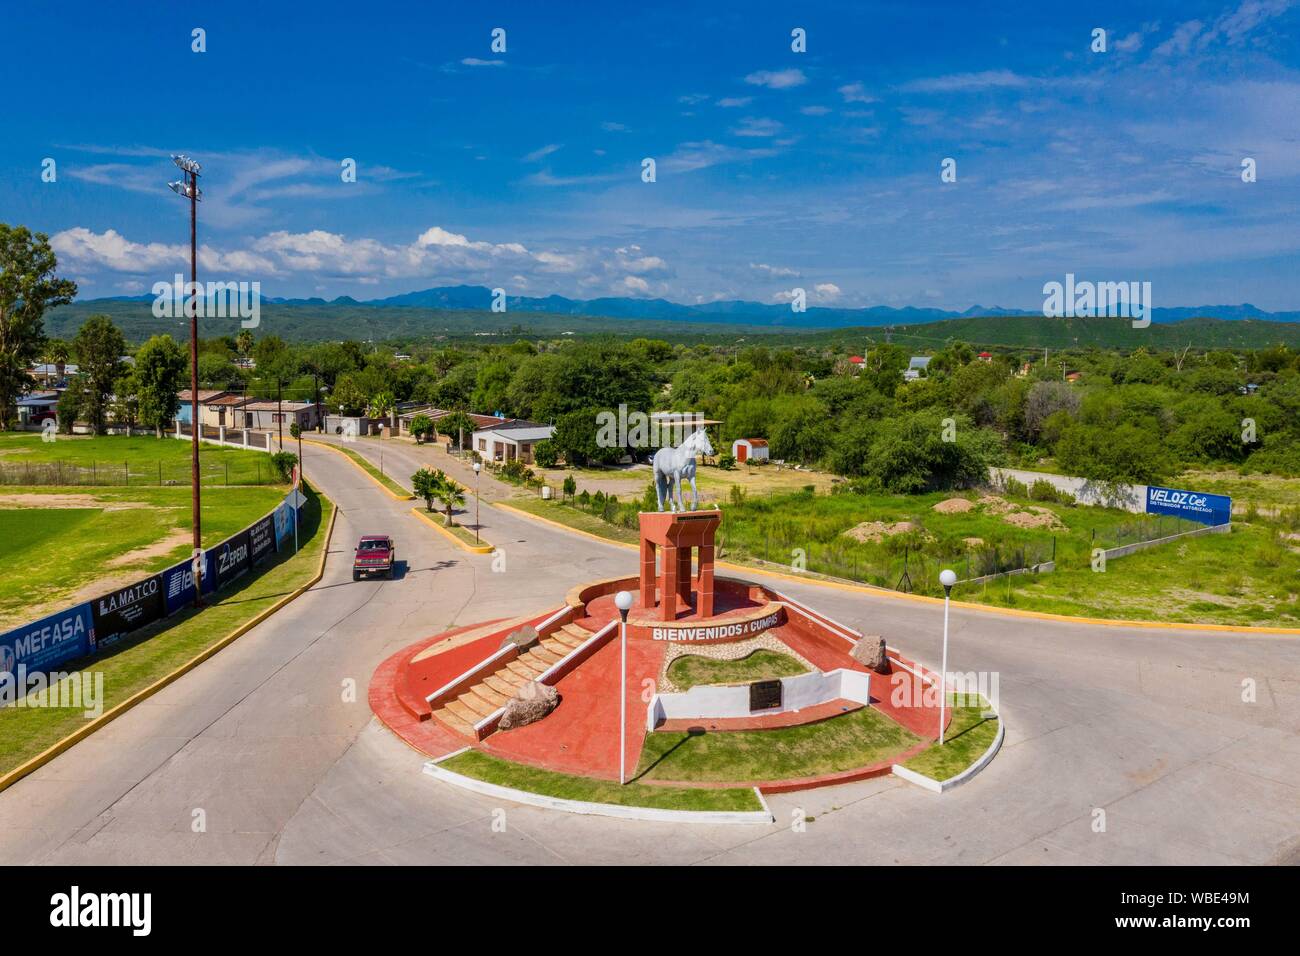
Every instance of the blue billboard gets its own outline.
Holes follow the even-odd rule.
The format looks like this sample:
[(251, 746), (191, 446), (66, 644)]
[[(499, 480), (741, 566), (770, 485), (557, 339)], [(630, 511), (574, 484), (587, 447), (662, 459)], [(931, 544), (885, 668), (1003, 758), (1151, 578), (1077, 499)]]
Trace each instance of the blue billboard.
[(294, 535), (296, 516), (296, 509), (286, 500), (274, 509), (273, 518), (277, 550), (283, 550), (286, 541), (292, 540)]
[(1146, 513), (1176, 516), (1212, 526), (1227, 524), (1231, 519), (1231, 500), (1229, 496), (1203, 493), (1152, 486), (1147, 486)]
[[(169, 615), (194, 602), (194, 585), (190, 558), (183, 562), (161, 572), (162, 576), (166, 613)], [(202, 578), (202, 591), (206, 594), (215, 590), (217, 584), (213, 570), (214, 563), (211, 559), (212, 550), (204, 552), (204, 564)]]
[(96, 646), (92, 607), (89, 603), (83, 603), (0, 635), (0, 674), (6, 673), (17, 674), (18, 665), (25, 666), (27, 672), (47, 672), (66, 661), (85, 656), (95, 650)]

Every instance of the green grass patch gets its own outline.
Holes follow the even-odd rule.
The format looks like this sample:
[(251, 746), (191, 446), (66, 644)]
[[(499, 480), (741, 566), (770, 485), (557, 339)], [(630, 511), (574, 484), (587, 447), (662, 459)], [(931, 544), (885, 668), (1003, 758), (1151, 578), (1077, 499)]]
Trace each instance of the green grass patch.
[[(0, 487), (0, 614), (0, 629), (17, 625), (65, 604), (100, 580), (124, 583), (168, 567), (189, 556), (192, 544), (191, 496), (189, 486), (168, 488)], [(213, 546), (271, 511), (284, 496), (281, 487), (204, 487), (201, 493), (203, 546)], [(22, 495), (21, 504), (6, 505), (6, 496)], [(39, 498), (49, 498), (52, 507), (32, 507)], [(58, 507), (73, 501), (73, 507)]]
[(760, 811), (762, 807), (754, 792), (747, 788), (723, 789), (705, 789), (656, 786), (632, 782), (621, 786), (615, 782), (553, 772), (503, 760), (472, 749), (440, 763), (441, 767), (474, 779), (546, 796), (578, 801), (658, 809), (702, 811)]
[(742, 658), (731, 660), (721, 660), (695, 655), (684, 655), (673, 660), (668, 670), (668, 677), (682, 692), (696, 685), (742, 683), (776, 679), (805, 673), (809, 670), (800, 662), (789, 655), (761, 648)]
[[(139, 631), (101, 655), (64, 665), (63, 670), (85, 669), (104, 673), (104, 710), (108, 710), (179, 667), (311, 579), (318, 567), (333, 504), (304, 484), (307, 501), (301, 512), (300, 549), (297, 555), (289, 551), (208, 598), (210, 605), (199, 611), (188, 609)], [(6, 773), (83, 726), (86, 720), (82, 710), (9, 708), (0, 708), (0, 773)]]
[[(57, 436), (53, 442), (43, 441), (39, 433), (0, 433), (0, 484), (39, 485), (148, 486), (190, 485), (191, 475), (191, 443), (170, 437), (159, 438), (121, 435), (99, 436)], [(200, 477), (203, 485), (275, 485), (281, 482), (266, 453), (200, 442)]]
[(986, 752), (996, 738), (999, 722), (996, 716), (983, 716), (988, 710), (987, 702), (981, 697), (978, 705), (957, 707), (952, 711), (952, 719), (946, 731), (943, 746), (936, 744), (903, 762), (902, 766), (940, 782), (946, 781), (967, 769)]
[(545, 501), (535, 496), (510, 498), (505, 503), (514, 508), (566, 525), (566, 526), (615, 541), (636, 544), (639, 540), (639, 531), (612, 525), (595, 516), (575, 508), (552, 501)]
[(395, 480), (383, 473), (363, 456), (349, 448), (339, 445), (331, 446), (341, 451), (356, 463), (372, 477), (396, 495), (402, 498), (412, 498), (412, 492), (399, 484)]
[(692, 733), (648, 733), (636, 778), (698, 782), (756, 781), (795, 778), (856, 769), (900, 754), (920, 741), (916, 735), (873, 708), (865, 708), (814, 724), (769, 730)]

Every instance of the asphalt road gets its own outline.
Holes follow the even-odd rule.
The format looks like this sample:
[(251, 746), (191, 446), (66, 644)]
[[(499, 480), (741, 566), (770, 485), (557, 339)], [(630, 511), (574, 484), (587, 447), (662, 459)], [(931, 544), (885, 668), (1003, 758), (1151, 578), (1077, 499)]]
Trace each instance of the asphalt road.
[[(374, 720), (365, 701), (369, 676), (384, 657), (421, 637), (462, 624), (556, 607), (572, 584), (635, 570), (634, 553), (548, 528), (484, 504), (483, 535), (505, 552), (504, 570), (493, 571), (493, 556), (470, 555), (430, 529), (339, 454), (307, 446), (305, 473), (341, 507), (324, 578), (315, 588), (192, 672), (0, 795), (0, 863), (400, 863), (427, 864), (524, 863), (1108, 863), (1283, 863), (1300, 861), (1300, 642), (1293, 637), (1091, 626), (964, 610), (953, 611), (949, 670), (997, 672), (1007, 742), (991, 766), (970, 783), (941, 797), (888, 778), (769, 799), (777, 823), (764, 827), (646, 824), (576, 816), (492, 801), (433, 781), (421, 772), (423, 760)], [(933, 605), (782, 581), (782, 589), (934, 666), (939, 658), (942, 613)], [(351, 550), (358, 535), (392, 533), (405, 568), (395, 581), (350, 581)], [(472, 474), (438, 450), (385, 442), (385, 470), (401, 477), (428, 462), (473, 486)], [(501, 497), (505, 488), (484, 477), (485, 497)], [(355, 445), (377, 460), (374, 442)], [(1254, 702), (1243, 701), (1244, 684), (1254, 686)]]

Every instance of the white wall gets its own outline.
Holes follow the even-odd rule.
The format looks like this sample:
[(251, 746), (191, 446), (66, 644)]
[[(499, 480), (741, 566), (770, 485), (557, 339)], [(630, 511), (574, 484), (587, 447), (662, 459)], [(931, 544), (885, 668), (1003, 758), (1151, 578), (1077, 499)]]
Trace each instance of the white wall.
[[(647, 729), (652, 731), (660, 720), (683, 719), (738, 718), (752, 716), (749, 707), (749, 684), (727, 686), (701, 685), (682, 693), (658, 694), (651, 700), (647, 714)], [(761, 714), (781, 713), (813, 706), (841, 698), (868, 705), (870, 674), (844, 669), (829, 672), (816, 671), (782, 679), (782, 709), (755, 712)]]

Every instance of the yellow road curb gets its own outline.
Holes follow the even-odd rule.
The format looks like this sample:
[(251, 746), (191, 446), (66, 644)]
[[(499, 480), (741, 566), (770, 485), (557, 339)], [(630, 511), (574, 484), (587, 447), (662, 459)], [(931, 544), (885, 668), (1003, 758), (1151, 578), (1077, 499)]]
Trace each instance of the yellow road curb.
[(496, 547), (486, 542), (479, 546), (471, 545), (463, 541), (441, 524), (429, 517), (427, 513), (417, 507), (411, 509), (411, 513), (422, 519), (432, 527), (464, 549), (473, 553), (486, 554), (494, 552)]
[[(953, 599), (951, 606), (987, 614), (1099, 626), (1200, 631), (1214, 631), (1258, 636), (1271, 635), (1300, 636), (1300, 628), (1262, 627), (1239, 625), (1090, 618), (1011, 608), (1001, 608)], [(868, 585), (861, 585), (763, 569), (724, 561), (717, 561), (715, 567), (753, 574), (758, 574), (793, 582), (854, 592), (863, 592), (890, 599), (942, 605), (944, 599), (889, 590)], [(503, 502), (490, 502), (495, 506), (529, 519), (549, 525), (561, 530), (614, 546), (637, 550), (637, 546), (597, 535), (511, 506)]]
[(411, 494), (399, 495), (386, 486), (383, 482), (368, 471), (349, 454), (345, 451), (331, 444), (315, 440), (302, 439), (303, 443), (325, 448), (340, 454), (349, 462), (386, 493), (396, 500), (405, 501), (414, 500), (415, 496)]
[(335, 505), (332, 510), (316, 574), (311, 580), (235, 629), (234, 631), (154, 683), (141, 690), (26, 762), (0, 777), (0, 792), (27, 776), (116, 718), (155, 694), (217, 653), (314, 586), (322, 577), (329, 549), (330, 540), (339, 508)]

